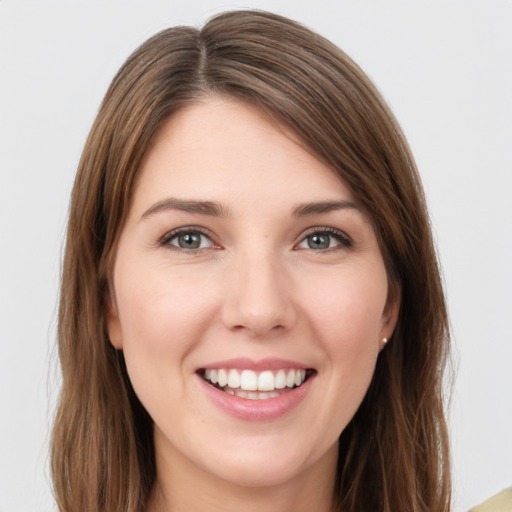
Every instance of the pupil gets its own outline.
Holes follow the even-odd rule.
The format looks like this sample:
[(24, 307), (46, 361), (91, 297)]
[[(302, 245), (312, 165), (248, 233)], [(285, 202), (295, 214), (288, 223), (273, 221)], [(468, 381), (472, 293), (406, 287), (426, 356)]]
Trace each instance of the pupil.
[(199, 235), (195, 233), (188, 233), (180, 236), (178, 240), (180, 248), (192, 249), (199, 248), (200, 244), (200, 235)]
[(324, 249), (329, 248), (329, 237), (328, 235), (320, 234), (314, 234), (309, 237), (308, 244), (310, 248), (315, 249)]

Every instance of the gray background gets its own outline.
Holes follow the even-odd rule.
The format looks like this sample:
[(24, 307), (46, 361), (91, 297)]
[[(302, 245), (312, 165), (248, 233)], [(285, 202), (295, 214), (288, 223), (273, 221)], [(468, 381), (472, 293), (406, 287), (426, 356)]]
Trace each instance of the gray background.
[(198, 1), (18, 1), (0, 0), (0, 512), (53, 511), (48, 472), (48, 437), (59, 380), (55, 351), (55, 317), (61, 255), (69, 193), (83, 143), (109, 81), (131, 51), (154, 32), (175, 24), (199, 24), (218, 11), (243, 7), (265, 8), (299, 20), (336, 42), (366, 70), (383, 92), (406, 132), (423, 176), (444, 271), (454, 336), (455, 385), (450, 409), (455, 485), (455, 511), (462, 511), (512, 483), (512, 339), (511, 330), (512, 308), (512, 177), (512, 0), (324, 1), (294, 0), (230, 2)]

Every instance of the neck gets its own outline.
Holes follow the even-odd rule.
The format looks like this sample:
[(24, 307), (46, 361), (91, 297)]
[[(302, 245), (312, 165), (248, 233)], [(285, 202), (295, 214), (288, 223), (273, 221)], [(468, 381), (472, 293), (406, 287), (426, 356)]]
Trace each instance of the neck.
[(322, 457), (304, 470), (285, 481), (266, 486), (252, 485), (240, 485), (220, 478), (199, 468), (177, 451), (163, 454), (157, 450), (157, 479), (146, 512), (187, 512), (191, 510), (207, 510), (211, 512), (259, 512), (263, 509), (267, 512), (312, 512), (333, 512), (334, 485), (337, 460), (337, 446), (335, 446)]

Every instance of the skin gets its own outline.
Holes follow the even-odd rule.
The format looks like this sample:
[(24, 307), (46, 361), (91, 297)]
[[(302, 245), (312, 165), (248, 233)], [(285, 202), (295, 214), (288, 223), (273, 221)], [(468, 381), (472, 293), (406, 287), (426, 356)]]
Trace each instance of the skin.
[[(300, 146), (293, 133), (255, 108), (230, 99), (211, 97), (177, 112), (160, 130), (140, 169), (129, 215), (121, 235), (113, 273), (112, 307), (108, 313), (108, 333), (115, 348), (123, 349), (132, 386), (153, 419), (158, 478), (148, 510), (331, 511), (339, 436), (356, 411), (369, 386), (383, 338), (390, 338), (396, 321), (399, 305), (387, 303), (388, 280), (373, 228), (342, 179)], [(272, 421), (248, 421), (228, 415), (208, 398), (196, 370), (207, 364), (236, 357), (293, 359), (316, 371), (306, 396), (298, 406)], [(167, 200), (219, 203), (222, 212), (185, 211)], [(344, 205), (324, 212), (296, 212), (302, 204), (336, 202)], [(184, 240), (172, 232), (183, 227), (201, 244), (195, 249), (179, 247)]]

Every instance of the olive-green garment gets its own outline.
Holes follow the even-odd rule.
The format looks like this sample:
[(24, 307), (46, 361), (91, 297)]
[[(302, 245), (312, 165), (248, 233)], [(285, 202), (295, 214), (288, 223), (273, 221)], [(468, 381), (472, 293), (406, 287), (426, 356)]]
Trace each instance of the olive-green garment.
[(512, 488), (509, 488), (487, 500), (483, 503), (471, 509), (469, 512), (512, 512)]

